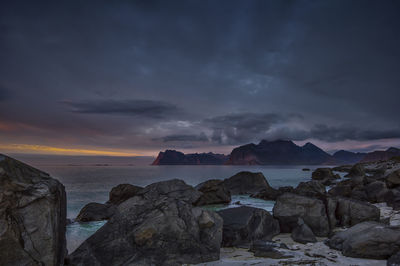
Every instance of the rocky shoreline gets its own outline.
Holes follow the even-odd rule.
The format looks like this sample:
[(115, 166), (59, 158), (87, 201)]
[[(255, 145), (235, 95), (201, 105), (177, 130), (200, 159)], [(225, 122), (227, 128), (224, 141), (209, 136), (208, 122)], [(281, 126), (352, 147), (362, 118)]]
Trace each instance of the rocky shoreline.
[[(210, 180), (193, 187), (178, 179), (154, 183), (143, 188), (127, 184), (122, 184), (112, 189), (108, 203), (88, 203), (76, 217), (77, 222), (108, 220), (106, 224), (68, 255), (65, 245), (65, 192), (62, 184), (40, 171), (6, 156), (0, 155), (1, 192), (0, 223), (4, 226), (0, 233), (0, 265), (7, 265), (181, 265), (185, 264), (214, 265), (383, 265), (395, 265), (400, 262), (400, 163), (398, 159), (331, 168), (320, 168), (313, 171), (311, 181), (302, 182), (296, 187), (272, 188), (262, 173), (241, 172), (225, 180)], [(245, 194), (255, 198), (276, 201), (272, 213), (261, 209), (244, 206), (226, 209), (215, 212), (207, 209), (207, 205), (231, 203), (232, 195)], [(346, 177), (341, 178), (336, 171), (347, 172)], [(46, 224), (45, 231), (41, 224)]]

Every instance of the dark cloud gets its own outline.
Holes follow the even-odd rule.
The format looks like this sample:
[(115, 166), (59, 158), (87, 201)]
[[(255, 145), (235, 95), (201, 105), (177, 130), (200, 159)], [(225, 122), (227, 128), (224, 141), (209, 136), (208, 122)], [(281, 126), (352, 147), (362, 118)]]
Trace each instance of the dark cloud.
[[(162, 141), (165, 142), (205, 142), (209, 140), (205, 134), (206, 133), (202, 133), (198, 135), (169, 135), (161, 138)], [(160, 139), (156, 139), (154, 140), (158, 140)]]
[[(309, 1), (244, 1), (238, 0), (202, 1), (64, 1), (0, 1), (0, 84), (6, 84), (7, 91), (0, 87), (0, 125), (10, 130), (1, 132), (2, 141), (41, 143), (47, 141), (97, 146), (138, 148), (156, 150), (172, 145), (176, 148), (209, 144), (216, 148), (268, 139), (289, 138), (295, 140), (314, 138), (329, 142), (351, 139), (364, 142), (381, 139), (396, 138), (398, 143), (400, 85), (400, 15), (400, 1), (349, 1), (345, 0)], [(301, 114), (303, 118), (286, 115), (290, 113)], [(64, 99), (72, 99), (62, 105), (58, 104)], [(7, 101), (10, 91), (14, 101)], [(203, 131), (208, 141), (198, 135)], [(9, 128), (21, 128), (18, 132)]]
[(238, 113), (232, 114), (205, 119), (203, 123), (212, 130), (212, 141), (222, 144), (238, 144), (256, 140), (261, 138), (267, 134), (267, 131), (271, 129), (272, 125), (285, 121), (289, 118), (282, 115), (270, 113), (263, 114), (255, 113)]
[(381, 139), (387, 139), (400, 138), (400, 128), (394, 129), (382, 129), (384, 130), (376, 129), (373, 130), (369, 129), (364, 129), (352, 127), (340, 126), (338, 127), (319, 124), (313, 127), (309, 133), (308, 137), (331, 142), (347, 140), (352, 140), (365, 141)]
[(75, 102), (67, 101), (61, 102), (70, 107), (72, 112), (90, 114), (103, 114), (116, 115), (137, 116), (149, 118), (155, 118), (160, 119), (178, 115), (182, 113), (180, 109), (176, 106), (167, 102), (147, 100), (102, 100), (98, 101), (91, 101)]

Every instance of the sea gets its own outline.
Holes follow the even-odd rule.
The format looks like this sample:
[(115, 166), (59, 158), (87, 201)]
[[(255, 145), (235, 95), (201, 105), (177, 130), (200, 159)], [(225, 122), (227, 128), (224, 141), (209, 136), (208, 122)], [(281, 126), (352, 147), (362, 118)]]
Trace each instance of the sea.
[[(34, 160), (21, 158), (22, 160), (46, 172), (64, 184), (67, 196), (67, 218), (74, 220), (83, 206), (91, 202), (105, 203), (108, 199), (110, 190), (118, 184), (127, 183), (144, 187), (152, 183), (173, 179), (180, 179), (193, 186), (210, 179), (223, 179), (228, 178), (241, 171), (262, 172), (270, 185), (276, 188), (283, 186), (296, 186), (301, 182), (311, 180), (311, 174), (314, 169), (327, 166), (290, 165), (268, 166), (227, 166), (223, 165), (207, 166), (200, 165), (186, 166), (169, 165), (165, 166), (153, 166), (149, 165), (150, 160), (143, 160), (138, 164), (122, 162), (106, 160), (98, 160), (97, 163), (82, 164), (82, 160), (76, 160), (71, 163), (60, 161), (49, 163), (43, 160)], [(106, 221), (82, 223), (74, 222), (67, 226), (67, 248), (71, 254), (80, 244), (99, 229)], [(230, 205), (223, 205), (207, 206), (206, 208), (214, 210), (237, 207), (245, 205), (264, 209), (271, 212), (275, 202), (251, 198), (245, 195), (234, 195)], [(309, 168), (311, 171), (303, 171), (302, 168)]]

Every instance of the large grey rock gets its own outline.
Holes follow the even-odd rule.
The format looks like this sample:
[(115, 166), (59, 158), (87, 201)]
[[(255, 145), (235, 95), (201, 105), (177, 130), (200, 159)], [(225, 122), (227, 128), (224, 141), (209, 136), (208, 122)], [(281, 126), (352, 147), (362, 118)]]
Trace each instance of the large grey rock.
[(137, 186), (129, 184), (120, 184), (115, 187), (112, 188), (109, 194), (109, 200), (107, 203), (111, 204), (118, 205), (124, 201), (136, 195), (136, 194), (144, 188)]
[(229, 190), (225, 188), (222, 184), (222, 180), (208, 180), (196, 186), (197, 190), (203, 193), (199, 199), (195, 203), (196, 206), (210, 205), (213, 204), (226, 204), (230, 203), (231, 199), (231, 195)]
[(110, 220), (71, 254), (69, 259), (71, 265), (176, 265), (201, 263), (219, 259), (220, 249), (222, 238), (222, 218), (216, 213), (207, 211), (197, 207), (193, 207), (192, 203), (200, 197), (201, 193), (179, 180), (171, 180), (152, 184), (146, 187), (135, 196), (120, 204), (116, 213)]
[(239, 194), (253, 194), (261, 191), (262, 190), (268, 190), (272, 189), (262, 173), (255, 173), (244, 171), (238, 173), (231, 177), (223, 181), (223, 186), (229, 190), (232, 195)]
[(365, 170), (362, 164), (355, 164), (350, 170), (348, 174), (344, 177), (350, 177), (361, 176), (365, 176)]
[(319, 181), (315, 180), (311, 180), (311, 181), (304, 182), (300, 182), (298, 186), (294, 189), (294, 193), (304, 196), (310, 197), (323, 198), (325, 197), (326, 191), (325, 186)]
[(313, 243), (317, 242), (317, 240), (311, 229), (307, 226), (301, 218), (299, 218), (297, 227), (296, 227), (292, 230), (291, 237), (294, 241), (305, 244), (308, 243)]
[(342, 251), (343, 255), (351, 257), (361, 258), (382, 259), (386, 259), (395, 254), (400, 250), (400, 232), (399, 228), (393, 227), (375, 222), (364, 222), (354, 226), (343, 232), (336, 233), (327, 243), (331, 248), (337, 249)]
[(62, 265), (67, 252), (66, 247), (65, 233), (66, 219), (66, 199), (64, 186), (59, 182), (43, 172), (4, 155), (0, 155), (0, 265)]
[(302, 218), (304, 222), (308, 225), (316, 236), (327, 236), (330, 230), (326, 209), (322, 200), (302, 196), (290, 193), (286, 193), (280, 196), (279, 196), (273, 209), (273, 214), (275, 218), (279, 220), (281, 232), (291, 232), (297, 225), (298, 218)]
[(366, 221), (379, 221), (380, 217), (380, 213), (379, 209), (375, 206), (366, 202), (359, 201), (354, 199), (346, 198), (337, 198), (337, 203), (336, 208), (334, 212), (338, 221), (338, 226), (352, 226), (359, 223)]
[(400, 189), (398, 186), (397, 188), (391, 189), (385, 194), (384, 199), (384, 200), (387, 204), (389, 206), (396, 210), (399, 210), (400, 208)]
[(365, 186), (365, 190), (368, 201), (373, 203), (377, 203), (384, 202), (386, 193), (388, 192), (388, 190), (385, 183), (381, 181), (374, 181), (376, 182), (369, 183), (369, 184)]
[(244, 245), (249, 244), (253, 241), (258, 240), (271, 240), (272, 237), (280, 233), (279, 222), (275, 219), (274, 219), (270, 213), (262, 209), (243, 206), (243, 207), (225, 209), (218, 212), (218, 214), (223, 218), (223, 238), (222, 245), (227, 247)]
[(338, 174), (334, 174), (331, 168), (317, 168), (312, 174), (312, 179), (315, 180), (319, 181), (325, 185), (329, 185), (331, 184), (338, 179), (340, 179), (340, 177)]
[(75, 221), (80, 222), (85, 222), (96, 221), (107, 220), (111, 218), (114, 214), (116, 210), (116, 206), (110, 204), (106, 204), (96, 203), (92, 202), (94, 203), (89, 203), (83, 207), (75, 220)]
[(400, 185), (400, 170), (397, 170), (392, 172), (386, 177), (386, 181), (389, 187), (391, 188), (396, 187)]

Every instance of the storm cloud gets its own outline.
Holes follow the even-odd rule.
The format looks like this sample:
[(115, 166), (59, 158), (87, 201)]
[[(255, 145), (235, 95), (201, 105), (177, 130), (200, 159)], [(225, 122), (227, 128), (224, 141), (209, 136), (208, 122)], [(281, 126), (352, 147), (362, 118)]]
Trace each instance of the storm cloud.
[[(56, 1), (2, 1), (0, 5), (0, 143), (19, 143), (75, 146), (114, 149), (143, 150), (156, 154), (159, 150), (172, 147), (178, 149), (188, 148), (219, 152), (234, 146), (267, 139), (318, 140), (341, 149), (355, 149), (369, 142), (384, 148), (390, 145), (400, 146), (400, 103), (399, 76), (400, 61), (400, 1), (307, 1), (237, 1), (233, 0), (207, 1)], [(348, 140), (356, 141), (358, 146), (341, 142)]]

